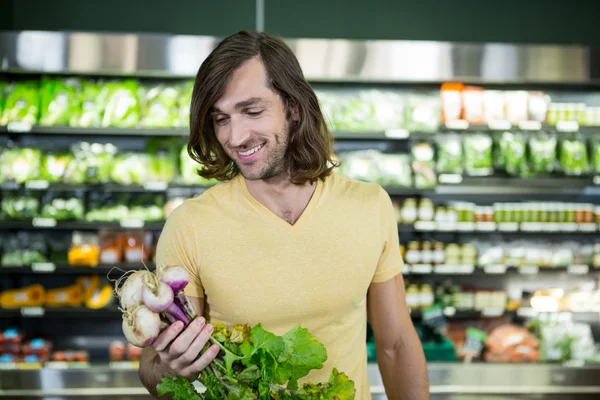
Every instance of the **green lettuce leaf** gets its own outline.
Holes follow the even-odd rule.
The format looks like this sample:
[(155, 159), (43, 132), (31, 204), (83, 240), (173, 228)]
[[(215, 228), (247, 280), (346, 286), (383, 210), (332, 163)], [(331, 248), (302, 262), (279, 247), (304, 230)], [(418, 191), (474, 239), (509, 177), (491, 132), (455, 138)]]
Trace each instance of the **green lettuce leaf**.
[(173, 400), (199, 400), (201, 399), (200, 395), (196, 392), (195, 387), (186, 378), (180, 377), (163, 377), (162, 381), (157, 386), (157, 392), (159, 396), (170, 395)]

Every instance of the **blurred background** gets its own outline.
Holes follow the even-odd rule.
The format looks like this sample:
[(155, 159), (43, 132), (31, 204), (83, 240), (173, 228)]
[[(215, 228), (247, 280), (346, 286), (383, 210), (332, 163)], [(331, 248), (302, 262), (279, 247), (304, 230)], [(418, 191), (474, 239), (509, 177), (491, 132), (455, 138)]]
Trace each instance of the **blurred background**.
[[(192, 81), (200, 64), (222, 37), (243, 29), (267, 31), (285, 37), (317, 94), (335, 139), (335, 157), (342, 161), (341, 174), (382, 185), (393, 198), (405, 267), (406, 298), (428, 362), (432, 399), (596, 399), (600, 394), (600, 289), (600, 31), (595, 28), (598, 2), (486, 1), (384, 1), (196, 0), (152, 1), (0, 0), (0, 377), (0, 399), (149, 399), (136, 374), (141, 350), (125, 343), (111, 280), (143, 263), (152, 270), (155, 246), (165, 219), (185, 199), (199, 194), (215, 183), (199, 178), (185, 149)], [(373, 398), (385, 399), (370, 328), (365, 343)]]

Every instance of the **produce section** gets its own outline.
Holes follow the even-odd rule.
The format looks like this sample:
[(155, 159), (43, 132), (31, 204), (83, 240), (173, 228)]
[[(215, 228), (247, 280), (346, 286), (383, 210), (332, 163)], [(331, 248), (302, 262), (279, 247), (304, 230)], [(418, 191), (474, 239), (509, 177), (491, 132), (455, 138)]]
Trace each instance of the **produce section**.
[[(524, 82), (510, 85), (441, 81), (424, 85), (389, 83), (313, 82), (335, 142), (335, 156), (341, 161), (340, 174), (382, 185), (393, 199), (405, 268), (406, 300), (431, 369), (474, 362), (479, 369), (507, 363), (553, 368), (570, 362), (592, 368), (600, 359), (595, 348), (600, 336), (598, 279), (600, 275), (600, 201), (600, 106), (595, 88), (571, 89), (568, 84), (545, 87)], [(98, 365), (111, 370), (136, 368), (141, 349), (124, 341), (120, 312), (110, 281), (132, 270), (154, 269), (155, 247), (165, 219), (181, 202), (216, 183), (196, 176), (197, 165), (186, 152), (192, 77), (107, 76), (45, 73), (23, 74), (13, 70), (0, 76), (0, 325), (0, 368), (52, 370), (58, 368), (92, 370)], [(372, 368), (376, 360), (373, 336), (369, 330), (366, 345)], [(372, 392), (382, 393), (378, 376), (372, 376)], [(432, 374), (432, 382), (446, 388), (448, 383)], [(65, 335), (67, 326), (77, 330)], [(140, 389), (138, 380), (130, 386)]]

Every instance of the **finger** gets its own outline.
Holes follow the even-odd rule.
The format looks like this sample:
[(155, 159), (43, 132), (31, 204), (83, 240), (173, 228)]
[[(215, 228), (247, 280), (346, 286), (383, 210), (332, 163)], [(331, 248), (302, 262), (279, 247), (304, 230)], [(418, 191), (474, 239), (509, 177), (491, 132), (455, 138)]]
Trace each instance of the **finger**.
[(182, 370), (182, 376), (195, 376), (208, 367), (211, 362), (216, 358), (219, 353), (219, 345), (212, 345), (208, 350), (203, 353), (201, 357), (188, 367)]
[(200, 333), (202, 329), (205, 325), (205, 318), (199, 317), (190, 323), (171, 344), (168, 350), (169, 357), (173, 359), (178, 357), (185, 352), (193, 341)]
[(158, 352), (164, 351), (172, 341), (176, 338), (179, 333), (183, 328), (183, 322), (177, 321), (171, 325), (162, 332), (159, 335), (152, 345), (154, 349)]
[(209, 323), (209, 325), (205, 325), (201, 332), (197, 336), (184, 353), (179, 357), (175, 361), (175, 365), (179, 368), (184, 368), (196, 360), (201, 351), (209, 340), (211, 333), (212, 335), (213, 328)]

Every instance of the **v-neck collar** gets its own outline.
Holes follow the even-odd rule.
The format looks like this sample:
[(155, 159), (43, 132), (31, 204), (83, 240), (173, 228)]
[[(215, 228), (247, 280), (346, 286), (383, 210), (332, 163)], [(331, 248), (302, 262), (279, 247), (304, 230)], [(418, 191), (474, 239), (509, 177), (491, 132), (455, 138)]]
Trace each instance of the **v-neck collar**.
[(294, 231), (299, 229), (304, 225), (305, 225), (314, 211), (321, 196), (323, 188), (323, 180), (317, 180), (315, 189), (307, 205), (297, 221), (292, 225), (280, 217), (256, 199), (250, 192), (246, 184), (245, 178), (240, 174), (235, 178), (244, 196), (259, 213), (269, 220), (285, 229), (289, 231)]

